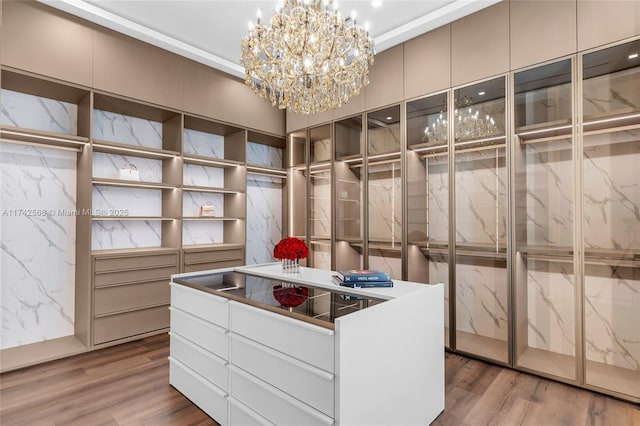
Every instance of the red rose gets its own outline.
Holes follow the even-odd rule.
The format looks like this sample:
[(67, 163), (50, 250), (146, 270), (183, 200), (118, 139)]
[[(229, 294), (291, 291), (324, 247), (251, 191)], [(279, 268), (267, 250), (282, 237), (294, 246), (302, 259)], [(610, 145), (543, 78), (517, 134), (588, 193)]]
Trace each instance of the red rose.
[(273, 256), (277, 259), (286, 259), (290, 260), (303, 259), (308, 257), (308, 249), (305, 243), (301, 240), (297, 238), (293, 237), (288, 237), (281, 240), (274, 248)]

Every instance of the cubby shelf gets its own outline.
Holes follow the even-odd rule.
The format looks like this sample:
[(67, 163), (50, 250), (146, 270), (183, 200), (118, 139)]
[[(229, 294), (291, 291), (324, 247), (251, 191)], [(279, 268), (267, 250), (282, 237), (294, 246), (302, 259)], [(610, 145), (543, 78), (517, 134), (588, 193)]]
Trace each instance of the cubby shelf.
[(183, 185), (183, 191), (198, 192), (216, 193), (229, 194), (241, 194), (245, 192), (238, 190), (223, 188), (218, 188), (202, 186), (187, 185)]
[(179, 218), (169, 217), (147, 216), (93, 216), (90, 218), (94, 221), (168, 221), (179, 220)]
[(74, 148), (81, 149), (89, 143), (89, 138), (81, 136), (70, 135), (61, 133), (42, 131), (10, 126), (0, 125), (0, 137), (8, 142), (56, 146), (66, 148)]
[(189, 154), (183, 156), (183, 160), (185, 164), (191, 164), (204, 166), (219, 167), (219, 168), (236, 167), (243, 165), (245, 163), (238, 161), (225, 159), (221, 159), (203, 156)]
[(212, 217), (204, 216), (183, 216), (182, 220), (189, 221), (233, 221), (244, 220), (244, 218), (236, 217), (226, 217), (210, 216)]

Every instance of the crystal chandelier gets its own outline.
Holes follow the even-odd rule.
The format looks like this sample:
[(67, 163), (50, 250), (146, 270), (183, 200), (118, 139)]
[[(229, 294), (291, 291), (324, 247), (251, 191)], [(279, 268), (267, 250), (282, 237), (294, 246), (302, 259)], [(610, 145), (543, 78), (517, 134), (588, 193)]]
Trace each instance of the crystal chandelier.
[[(479, 116), (479, 111), (472, 107), (472, 99), (467, 97), (456, 101), (456, 108), (454, 111), (455, 141), (485, 138), (498, 134), (499, 130), (493, 117), (487, 115), (483, 118)], [(437, 145), (448, 142), (448, 122), (446, 118), (446, 107), (444, 106), (435, 121), (425, 127), (422, 141), (430, 145)]]
[(271, 101), (272, 105), (298, 113), (312, 114), (339, 107), (368, 84), (368, 67), (373, 63), (374, 45), (366, 30), (356, 24), (355, 14), (346, 20), (341, 16), (335, 0), (285, 0), (277, 7), (268, 27), (263, 24), (260, 10), (256, 25), (250, 24), (250, 32), (242, 41), (241, 47), (242, 51), (241, 62), (245, 68), (247, 84), (260, 96)]

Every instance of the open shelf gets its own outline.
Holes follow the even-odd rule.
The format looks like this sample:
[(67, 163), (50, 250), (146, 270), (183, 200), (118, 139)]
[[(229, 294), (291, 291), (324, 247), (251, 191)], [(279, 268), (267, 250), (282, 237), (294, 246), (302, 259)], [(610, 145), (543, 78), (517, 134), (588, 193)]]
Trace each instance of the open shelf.
[(228, 243), (215, 243), (211, 244), (199, 244), (183, 245), (182, 250), (192, 252), (205, 251), (209, 251), (213, 249), (219, 250), (228, 249), (240, 249), (244, 248), (244, 244)]
[(247, 164), (247, 173), (256, 174), (274, 177), (281, 178), (286, 178), (287, 174), (286, 170), (280, 169), (278, 168), (259, 165)]
[(126, 221), (167, 221), (180, 220), (177, 218), (169, 217), (147, 216), (92, 216), (92, 221), (117, 221), (121, 220)]
[(220, 168), (233, 167), (237, 167), (243, 165), (243, 163), (239, 161), (223, 159), (219, 159), (190, 154), (188, 155), (184, 155), (183, 159), (184, 163), (205, 166), (222, 167)]
[(238, 194), (245, 193), (242, 191), (224, 188), (218, 188), (202, 186), (187, 185), (183, 185), (183, 191), (200, 192), (214, 193), (231, 194)]
[(49, 132), (22, 128), (4, 125), (0, 125), (0, 137), (9, 142), (13, 142), (31, 144), (51, 145), (60, 147), (81, 149), (89, 142), (89, 138), (85, 137), (53, 132)]
[(520, 139), (522, 143), (532, 142), (539, 139), (546, 139), (563, 136), (566, 137), (572, 135), (572, 125), (570, 119), (563, 119), (554, 121), (518, 127), (515, 132)]
[(584, 117), (583, 126), (585, 136), (592, 132), (597, 132), (610, 129), (614, 130), (618, 128), (637, 125), (640, 123), (640, 109), (630, 107), (624, 110), (618, 110), (614, 113), (593, 115), (592, 116)]
[(2, 349), (2, 361), (0, 371), (1, 373), (45, 362), (86, 352), (88, 348), (75, 336), (68, 336), (10, 348)]
[(243, 218), (237, 217), (229, 217), (209, 216), (184, 216), (182, 219), (186, 221), (231, 221), (244, 220)]
[(152, 159), (162, 159), (179, 157), (180, 153), (176, 151), (152, 148), (141, 146), (119, 143), (94, 139), (93, 144), (93, 148), (94, 152), (99, 152), (113, 154), (123, 154)]
[(105, 186), (126, 187), (140, 188), (157, 189), (174, 189), (178, 187), (166, 183), (150, 182), (130, 180), (113, 179), (99, 178), (94, 178), (92, 181), (93, 185)]
[(640, 402), (640, 371), (609, 365), (603, 363), (586, 360), (586, 377), (585, 384), (589, 386), (609, 390), (632, 397), (637, 403)]
[(456, 333), (456, 350), (479, 356), (484, 358), (501, 362), (506, 364), (508, 361), (508, 346), (506, 341), (457, 330)]
[(106, 256), (113, 255), (117, 256), (125, 254), (163, 254), (174, 253), (178, 250), (176, 248), (164, 247), (141, 247), (137, 248), (111, 249), (98, 250), (94, 250), (90, 253), (93, 255), (100, 256)]

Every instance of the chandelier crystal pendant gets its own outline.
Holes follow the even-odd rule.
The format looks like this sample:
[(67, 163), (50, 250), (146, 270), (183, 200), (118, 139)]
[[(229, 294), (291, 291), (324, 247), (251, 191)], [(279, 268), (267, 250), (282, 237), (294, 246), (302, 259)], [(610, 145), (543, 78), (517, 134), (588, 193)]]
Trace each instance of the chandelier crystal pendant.
[(264, 25), (259, 10), (257, 22), (250, 24), (250, 32), (242, 41), (241, 48), (242, 52), (241, 61), (246, 73), (245, 83), (251, 87), (255, 93), (271, 102), (273, 106), (297, 113), (312, 114), (339, 107), (351, 97), (359, 94), (361, 88), (369, 84), (368, 75), (369, 66), (374, 60), (374, 43), (364, 28), (356, 24), (355, 14), (345, 20), (340, 13), (335, 0), (286, 0), (278, 6), (268, 26)]

